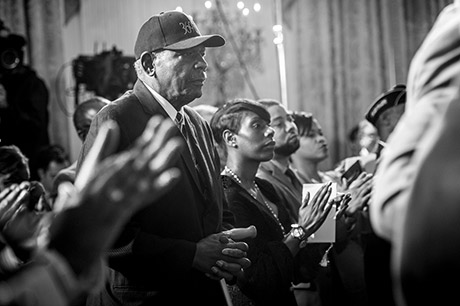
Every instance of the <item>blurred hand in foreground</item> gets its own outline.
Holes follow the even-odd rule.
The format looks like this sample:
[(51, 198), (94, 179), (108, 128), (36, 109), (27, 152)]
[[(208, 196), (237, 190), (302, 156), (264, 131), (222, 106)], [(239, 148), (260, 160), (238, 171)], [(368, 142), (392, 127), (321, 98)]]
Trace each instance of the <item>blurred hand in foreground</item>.
[(67, 259), (77, 275), (83, 272), (99, 261), (115, 240), (124, 225), (132, 215), (165, 193), (177, 182), (180, 175), (179, 170), (172, 167), (177, 159), (183, 147), (183, 142), (181, 138), (173, 136), (175, 132), (175, 127), (171, 121), (156, 116), (151, 118), (144, 132), (138, 139), (131, 149), (109, 156), (117, 146), (119, 137), (119, 128), (113, 121), (108, 121), (101, 129), (92, 148), (84, 162), (73, 186), (69, 183), (59, 186), (59, 194), (56, 201), (61, 210), (55, 217), (50, 227), (49, 246), (57, 250)]

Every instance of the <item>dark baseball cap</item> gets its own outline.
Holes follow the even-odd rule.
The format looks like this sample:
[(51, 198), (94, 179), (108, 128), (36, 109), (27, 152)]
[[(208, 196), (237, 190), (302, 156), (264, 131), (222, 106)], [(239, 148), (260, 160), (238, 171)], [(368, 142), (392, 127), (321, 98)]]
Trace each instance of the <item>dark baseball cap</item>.
[(401, 104), (405, 104), (406, 100), (406, 86), (403, 84), (397, 84), (387, 91), (383, 93), (378, 97), (365, 114), (365, 118), (371, 123), (375, 125), (380, 115), (385, 111), (393, 107)]
[(153, 16), (144, 23), (140, 29), (136, 41), (134, 51), (137, 60), (144, 51), (150, 52), (163, 49), (170, 50), (179, 50), (188, 49), (200, 45), (207, 47), (217, 47), (225, 45), (225, 39), (221, 36), (217, 34), (209, 35), (202, 35), (194, 22), (190, 16), (180, 11), (173, 10), (159, 13)]

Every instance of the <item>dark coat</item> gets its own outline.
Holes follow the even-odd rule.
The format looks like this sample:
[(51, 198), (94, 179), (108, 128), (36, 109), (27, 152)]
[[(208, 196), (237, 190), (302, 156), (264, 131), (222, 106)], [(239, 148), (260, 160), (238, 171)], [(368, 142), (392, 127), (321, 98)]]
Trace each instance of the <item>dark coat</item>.
[[(312, 266), (317, 265), (318, 261), (310, 258), (312, 252), (306, 252), (313, 247), (310, 245), (303, 249), (294, 257), (283, 241), (285, 234), (274, 217), (264, 204), (257, 201), (237, 183), (225, 175), (223, 180), (226, 199), (235, 218), (235, 227), (247, 227), (254, 224), (257, 229), (257, 237), (246, 241), (249, 246), (248, 257), (251, 261), (251, 266), (245, 270), (245, 280), (237, 283), (242, 292), (252, 299), (255, 305), (297, 305), (294, 294), (291, 290), (291, 284), (305, 281), (301, 275), (301, 269), (307, 269), (313, 275), (316, 271), (312, 271)], [(256, 177), (256, 182), (264, 196), (278, 207), (278, 218), (287, 234), (290, 230), (292, 222), (286, 209), (285, 198), (275, 190), (271, 183)]]
[[(181, 172), (181, 178), (172, 190), (136, 214), (126, 226), (114, 247), (117, 251), (111, 253), (109, 260), (110, 271), (108, 284), (105, 291), (97, 298), (99, 302), (91, 305), (177, 305), (182, 304), (219, 305), (223, 304), (223, 295), (219, 282), (210, 279), (200, 272), (192, 268), (197, 242), (207, 236), (225, 229), (233, 221), (232, 215), (226, 212), (219, 172), (220, 167), (218, 154), (214, 146), (210, 126), (191, 108), (184, 105), (184, 122), (190, 126), (192, 136), (189, 135), (188, 144), (192, 151), (185, 149), (175, 165)], [(133, 89), (101, 110), (93, 121), (80, 155), (78, 163), (79, 167), (87, 154), (102, 123), (109, 119), (116, 121), (120, 128), (120, 140), (118, 152), (129, 148), (142, 133), (148, 121), (153, 115), (168, 116), (160, 104), (156, 101), (143, 83), (138, 80)], [(197, 165), (194, 165), (190, 151), (195, 157)], [(176, 135), (180, 135), (179, 128)]]

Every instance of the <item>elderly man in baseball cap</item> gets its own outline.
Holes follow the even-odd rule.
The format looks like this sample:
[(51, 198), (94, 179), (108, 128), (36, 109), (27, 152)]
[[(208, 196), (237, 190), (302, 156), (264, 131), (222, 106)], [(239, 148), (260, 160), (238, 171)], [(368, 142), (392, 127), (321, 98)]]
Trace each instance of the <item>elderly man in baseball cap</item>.
[[(220, 162), (208, 123), (188, 104), (202, 95), (202, 87), (206, 79), (207, 63), (204, 59), (206, 48), (223, 46), (226, 40), (219, 35), (202, 35), (189, 15), (176, 11), (168, 11), (153, 16), (141, 26), (134, 48), (136, 59), (135, 66), (138, 77), (133, 89), (103, 108), (94, 118), (79, 157), (78, 171), (94, 141), (102, 122), (110, 119), (116, 121), (120, 128), (121, 136), (117, 151), (122, 151), (131, 146), (142, 133), (150, 117), (157, 115), (173, 121), (177, 127), (171, 137), (180, 135), (187, 145), (175, 165), (181, 174), (179, 181), (173, 188), (134, 216), (127, 225), (115, 244), (109, 258), (109, 282), (102, 291), (89, 298), (86, 305), (226, 305), (222, 280), (233, 281), (251, 264), (245, 255), (249, 248), (246, 243), (235, 240), (254, 234), (253, 229), (232, 229), (233, 215), (227, 210), (220, 175)], [(121, 194), (113, 194), (113, 198), (120, 198)]]

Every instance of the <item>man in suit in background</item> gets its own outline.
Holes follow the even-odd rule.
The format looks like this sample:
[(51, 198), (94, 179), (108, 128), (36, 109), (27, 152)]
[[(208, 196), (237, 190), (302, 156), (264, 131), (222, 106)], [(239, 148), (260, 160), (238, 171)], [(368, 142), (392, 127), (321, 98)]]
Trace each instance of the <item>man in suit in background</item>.
[(222, 231), (231, 228), (233, 218), (224, 201), (220, 173), (219, 157), (214, 144), (210, 127), (198, 113), (186, 104), (202, 96), (202, 87), (206, 79), (207, 63), (204, 58), (207, 47), (220, 47), (226, 42), (220, 35), (201, 35), (191, 17), (179, 11), (168, 11), (153, 16), (142, 25), (135, 44), (136, 68), (138, 79), (133, 89), (101, 110), (94, 119), (80, 154), (77, 170), (77, 180), (79, 169), (93, 143), (101, 124), (107, 120), (112, 119), (120, 126), (121, 136), (117, 151), (125, 150), (133, 145), (144, 129), (148, 120), (156, 115), (175, 121), (177, 126), (174, 136), (183, 134), (187, 146), (175, 166), (182, 172), (181, 178), (172, 190), (135, 215), (124, 229), (109, 256), (109, 281), (103, 291), (91, 297), (86, 303), (93, 305), (193, 305), (226, 305), (221, 280), (231, 281), (250, 263), (246, 256), (247, 244), (233, 241), (231, 234)]

